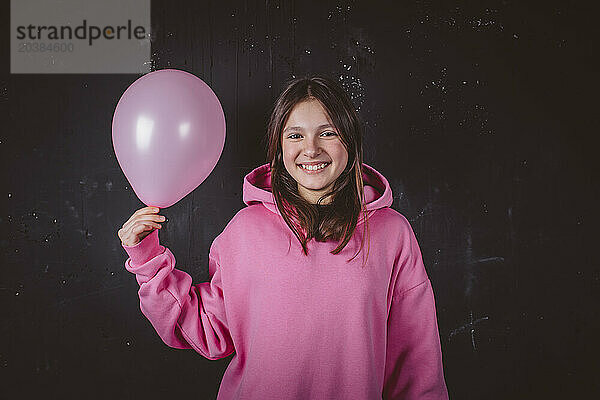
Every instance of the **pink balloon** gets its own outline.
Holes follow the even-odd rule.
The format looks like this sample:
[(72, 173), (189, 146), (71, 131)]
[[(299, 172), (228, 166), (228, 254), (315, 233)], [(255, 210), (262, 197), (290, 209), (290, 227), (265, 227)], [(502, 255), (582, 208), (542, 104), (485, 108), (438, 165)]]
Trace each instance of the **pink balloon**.
[(134, 81), (122, 95), (115, 109), (112, 124), (113, 146), (120, 166), (139, 199), (148, 206), (170, 207), (198, 187), (213, 170), (220, 157), (224, 146), (226, 129), (224, 113), (216, 95), (206, 83), (194, 75), (180, 70), (165, 69), (149, 73)]

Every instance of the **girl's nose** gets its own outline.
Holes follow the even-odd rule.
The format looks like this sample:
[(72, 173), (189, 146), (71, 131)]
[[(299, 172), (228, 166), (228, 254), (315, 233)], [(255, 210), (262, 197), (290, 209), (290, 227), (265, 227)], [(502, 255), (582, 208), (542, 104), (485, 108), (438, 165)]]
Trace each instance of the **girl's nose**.
[(320, 154), (320, 149), (318, 144), (317, 139), (308, 139), (305, 141), (305, 145), (304, 152), (306, 156), (311, 157), (318, 156), (316, 155)]

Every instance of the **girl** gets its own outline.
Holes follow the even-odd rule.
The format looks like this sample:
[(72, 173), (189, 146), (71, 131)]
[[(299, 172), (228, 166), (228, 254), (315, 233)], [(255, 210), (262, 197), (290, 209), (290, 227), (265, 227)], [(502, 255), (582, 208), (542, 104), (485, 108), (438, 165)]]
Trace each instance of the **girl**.
[(319, 399), (447, 399), (433, 292), (413, 230), (405, 217), (391, 208), (392, 194), (387, 179), (362, 161), (362, 128), (351, 100), (335, 81), (321, 76), (291, 80), (276, 102), (268, 125), (268, 163), (255, 169), (243, 178), (243, 202), (248, 206), (240, 210), (214, 240), (209, 251), (209, 282), (194, 284), (188, 274), (176, 268), (175, 257), (169, 249), (159, 244), (158, 222), (165, 220), (150, 206), (135, 212), (118, 233), (128, 257), (124, 267), (136, 276), (139, 287), (140, 307), (166, 345), (180, 349), (191, 349), (212, 360), (234, 355), (221, 381), (217, 399)]

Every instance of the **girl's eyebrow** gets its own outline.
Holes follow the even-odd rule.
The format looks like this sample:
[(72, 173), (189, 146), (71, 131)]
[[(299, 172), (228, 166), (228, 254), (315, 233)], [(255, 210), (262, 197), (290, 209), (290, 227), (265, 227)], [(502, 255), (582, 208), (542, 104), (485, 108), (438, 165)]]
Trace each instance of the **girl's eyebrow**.
[[(325, 124), (317, 127), (317, 130), (328, 128), (336, 129), (335, 128), (335, 127), (330, 124)], [(303, 128), (299, 126), (293, 126), (285, 129), (284, 128), (284, 132), (291, 130), (303, 130)]]

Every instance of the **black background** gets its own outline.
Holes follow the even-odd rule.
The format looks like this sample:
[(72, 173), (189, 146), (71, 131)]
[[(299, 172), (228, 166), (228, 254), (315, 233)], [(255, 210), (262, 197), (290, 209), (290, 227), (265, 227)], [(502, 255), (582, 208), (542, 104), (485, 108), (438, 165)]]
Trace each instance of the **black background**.
[[(208, 280), (207, 256), (210, 243), (242, 205), (242, 176), (266, 161), (262, 138), (273, 102), (288, 78), (314, 72), (333, 75), (350, 93), (365, 124), (365, 161), (387, 176), (394, 194), (393, 207), (409, 219), (418, 238), (435, 294), (447, 386), (452, 399), (506, 399), (591, 398), (599, 395), (598, 296), (600, 274), (597, 257), (595, 164), (597, 125), (597, 69), (593, 63), (595, 14), (587, 3), (558, 1), (387, 2), (199, 1), (180, 2), (152, 1), (152, 68), (178, 68), (195, 74), (210, 85), (222, 103), (227, 122), (227, 141), (218, 165), (202, 185), (171, 208), (160, 211), (170, 219), (160, 233), (161, 242), (175, 253), (178, 266), (199, 282)], [(141, 203), (133, 193), (116, 160), (111, 141), (111, 118), (120, 95), (140, 74), (10, 74), (10, 7), (6, 0), (2, 4), (0, 105), (3, 130), (0, 139), (2, 193), (0, 197), (1, 262), (0, 397), (148, 399), (187, 396), (199, 399), (215, 399), (222, 374), (231, 358), (211, 362), (190, 350), (175, 350), (164, 345), (140, 310), (135, 277), (124, 269), (126, 256), (116, 232)]]

